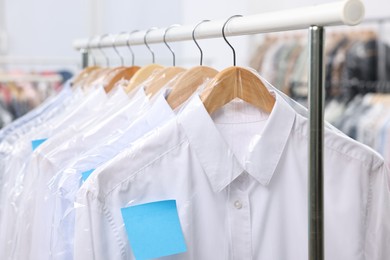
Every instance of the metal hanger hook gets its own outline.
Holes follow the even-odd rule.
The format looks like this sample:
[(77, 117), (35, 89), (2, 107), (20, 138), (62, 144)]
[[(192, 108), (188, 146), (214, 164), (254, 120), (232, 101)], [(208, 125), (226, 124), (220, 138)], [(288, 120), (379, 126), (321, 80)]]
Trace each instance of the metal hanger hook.
[(194, 42), (198, 48), (200, 52), (200, 66), (202, 66), (203, 62), (203, 52), (200, 46), (195, 38), (195, 32), (198, 26), (199, 26), (203, 23), (211, 21), (209, 20), (203, 20), (197, 24), (194, 28), (192, 32), (192, 38)]
[(114, 37), (112, 42), (112, 46), (114, 50), (119, 57), (121, 62), (121, 65), (123, 68), (124, 64), (124, 57), (122, 56), (117, 48), (116, 44), (117, 40), (121, 35), (126, 34), (128, 33), (126, 32), (122, 32), (120, 33), (115, 37)]
[(163, 36), (163, 41), (172, 54), (173, 58), (173, 65), (174, 67), (176, 63), (176, 59), (174, 50), (170, 47), (166, 41), (166, 36), (169, 30), (175, 27), (181, 26), (178, 24), (174, 24), (170, 26), (166, 28), (166, 29)]
[(87, 45), (87, 53), (90, 53), (92, 57), (94, 67), (95, 65), (96, 67), (97, 62), (96, 64), (96, 59), (91, 48), (91, 43), (94, 37), (90, 37), (92, 38), (89, 38)]
[(227, 20), (224, 24), (222, 28), (222, 34), (223, 38), (228, 45), (229, 45), (233, 52), (233, 65), (236, 66), (236, 55), (234, 47), (233, 47), (227, 39), (225, 33), (225, 29), (229, 21), (234, 18), (238, 17), (242, 17), (242, 15), (234, 15), (227, 19)]
[(105, 34), (99, 37), (98, 48), (104, 57), (105, 58), (107, 67), (109, 67), (109, 59), (107, 55), (106, 56), (105, 52), (103, 52), (101, 44), (103, 39), (111, 35), (109, 34)]
[(152, 50), (147, 42), (147, 37), (148, 33), (149, 33), (154, 30), (158, 29), (157, 27), (153, 27), (149, 29), (145, 32), (144, 39), (144, 43), (145, 45), (151, 53), (152, 55), (152, 63), (155, 63), (155, 55), (153, 50)]
[(126, 42), (126, 44), (128, 47), (132, 55), (132, 66), (134, 66), (135, 62), (135, 55), (133, 51), (129, 42), (132, 34), (140, 31), (138, 30), (134, 30), (130, 32), (128, 36), (128, 38)]

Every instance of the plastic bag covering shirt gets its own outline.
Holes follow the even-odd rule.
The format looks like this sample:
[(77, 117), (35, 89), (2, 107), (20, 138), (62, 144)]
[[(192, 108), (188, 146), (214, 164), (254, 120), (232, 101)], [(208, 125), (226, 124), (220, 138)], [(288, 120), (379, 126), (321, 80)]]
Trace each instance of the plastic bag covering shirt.
[[(162, 200), (176, 200), (181, 225), (187, 247), (187, 252), (162, 259), (277, 259), (292, 260), (307, 258), (308, 223), (307, 210), (308, 120), (295, 112), (277, 93), (276, 103), (269, 117), (258, 111), (248, 116), (249, 105), (235, 101), (220, 109), (210, 118), (199, 97), (195, 96), (178, 117), (161, 128), (154, 134), (138, 141), (136, 146), (123, 152), (96, 170), (83, 185), (77, 194), (75, 232), (75, 259), (134, 259), (127, 237), (120, 208)], [(389, 247), (390, 229), (389, 173), (380, 156), (359, 143), (326, 129), (325, 134), (325, 172), (324, 176), (325, 190), (325, 253), (329, 259), (355, 259), (387, 260), (390, 253)]]
[[(0, 250), (0, 259), (6, 259), (13, 255), (13, 251), (21, 251), (14, 248), (16, 243), (15, 222), (16, 216), (21, 216), (23, 211), (17, 207), (22, 203), (26, 203), (26, 198), (23, 194), (23, 189), (26, 184), (24, 177), (30, 175), (25, 175), (26, 171), (30, 170), (27, 166), (28, 159), (32, 152), (31, 141), (36, 139), (49, 138), (56, 133), (65, 128), (77, 123), (88, 115), (91, 111), (96, 110), (107, 100), (107, 96), (102, 88), (98, 88), (87, 96), (85, 99), (81, 99), (82, 102), (69, 107), (62, 116), (54, 118), (48, 123), (40, 125), (35, 131), (20, 139), (15, 146), (12, 155), (6, 165), (5, 176), (9, 179), (8, 190), (4, 189), (3, 192), (7, 196), (1, 199), (6, 202), (4, 214), (1, 219), (1, 232), (0, 236), (1, 246), (7, 247), (3, 250)], [(24, 227), (29, 226), (24, 224)]]
[[(57, 98), (53, 100), (53, 104), (52, 104), (43, 111), (31, 111), (31, 115), (32, 114), (38, 113), (35, 117), (30, 120), (22, 118), (19, 118), (20, 121), (15, 121), (15, 125), (12, 124), (1, 132), (2, 136), (2, 140), (0, 144), (0, 153), (5, 156), (10, 154), (13, 149), (13, 145), (19, 140), (19, 138), (23, 135), (34, 130), (38, 126), (44, 122), (57, 115), (63, 112), (64, 108), (74, 101), (71, 98), (72, 96), (69, 89), (65, 88)], [(2, 155), (0, 158), (5, 159)], [(28, 117), (30, 114), (26, 114)]]
[[(79, 98), (81, 98), (81, 93), (77, 91), (72, 96), (67, 98), (58, 106), (53, 108), (27, 124), (13, 133), (9, 134), (0, 144), (0, 167), (0, 175), (3, 177), (2, 180), (0, 199), (0, 211), (5, 208), (3, 202), (6, 201), (5, 196), (9, 194), (8, 189), (12, 188), (12, 185), (17, 175), (18, 169), (22, 168), (22, 163), (27, 156), (31, 153), (31, 141), (35, 139), (34, 135), (41, 130), (54, 124), (48, 124), (48, 122), (53, 123), (56, 116), (60, 116), (66, 113)], [(19, 163), (11, 164), (13, 160), (19, 161)], [(0, 224), (2, 219), (3, 214), (0, 214)], [(11, 173), (12, 174), (6, 174), (6, 170)]]
[[(64, 108), (60, 105), (68, 103), (66, 100), (72, 95), (71, 90), (68, 83), (66, 83), (61, 91), (58, 95), (52, 97), (47, 100), (40, 106), (31, 111), (24, 116), (16, 120), (12, 123), (0, 131), (0, 157), (0, 161), (2, 161), (8, 153), (12, 147), (13, 141), (15, 141), (23, 134), (29, 131), (33, 126), (37, 125), (42, 117), (50, 118), (54, 114), (49, 112), (55, 110)], [(4, 164), (0, 162), (0, 196), (1, 198), (2, 179), (2, 175), (4, 172)]]
[(122, 89), (117, 89), (107, 94), (108, 99), (102, 106), (96, 107), (97, 110), (90, 114), (85, 118), (77, 124), (64, 129), (58, 133), (42, 146), (41, 145), (40, 149), (44, 154), (46, 150), (48, 153), (52, 150), (58, 148), (58, 145), (68, 141), (78, 134), (93, 126), (102, 122), (122, 108), (129, 104), (130, 98), (128, 94)]
[[(49, 151), (60, 146), (63, 142), (67, 141), (78, 133), (82, 131), (85, 127), (90, 126), (100, 121), (96, 121), (97, 116), (107, 116), (113, 113), (116, 105), (118, 110), (120, 106), (124, 106), (129, 102), (129, 98), (125, 92), (116, 92), (112, 95), (106, 95), (104, 91), (103, 92), (105, 99), (104, 103), (95, 102), (92, 109), (85, 111), (85, 116), (80, 116), (80, 121), (64, 129), (60, 129), (57, 133), (37, 148), (34, 152), (31, 158), (28, 158), (25, 169), (29, 170), (28, 174), (24, 172), (25, 176), (23, 186), (24, 187), (18, 207), (20, 212), (15, 220), (17, 228), (15, 232), (15, 240), (12, 258), (16, 259), (23, 258), (25, 259), (28, 254), (31, 243), (29, 233), (30, 235), (33, 221), (33, 209), (31, 209), (36, 198), (34, 193), (39, 185), (39, 179), (34, 179), (36, 170), (33, 158), (35, 158), (37, 153), (44, 151)], [(28, 217), (30, 225), (22, 225)], [(18, 249), (23, 248), (23, 251)]]
[[(49, 124), (43, 121), (26, 135), (18, 139), (17, 143), (13, 144), (13, 148), (6, 158), (5, 157), (7, 167), (3, 173), (5, 178), (1, 199), (1, 208), (4, 209), (0, 218), (0, 223), (2, 232), (0, 236), (1, 246), (7, 247), (7, 250), (0, 250), (2, 255), (8, 253), (12, 244), (14, 243), (14, 239), (8, 239), (10, 235), (12, 236), (14, 232), (14, 223), (15, 219), (14, 216), (18, 212), (18, 201), (23, 185), (19, 185), (23, 182), (23, 175), (18, 174), (25, 169), (25, 161), (32, 152), (31, 141), (36, 139), (39, 129), (46, 131), (53, 130), (55, 120), (53, 117)], [(69, 106), (61, 112), (66, 114), (72, 106)], [(61, 113), (56, 116), (63, 116)], [(76, 95), (74, 100), (77, 100)]]
[[(23, 142), (20, 142), (25, 146), (21, 147), (26, 151), (21, 151), (13, 149), (14, 156), (11, 158), (15, 160), (16, 156), (20, 156), (20, 162), (22, 163), (27, 162), (30, 154), (32, 152), (31, 147), (31, 140), (42, 138), (52, 135), (47, 132), (48, 128), (58, 128), (52, 133), (55, 134), (60, 133), (63, 127), (56, 126), (53, 122), (54, 120), (48, 122), (47, 118), (43, 118), (39, 123), (39, 128), (33, 132), (30, 128), (30, 134), (26, 137), (24, 137)], [(60, 111), (65, 114), (77, 113), (77, 105), (80, 106), (80, 102), (83, 97), (82, 93), (77, 93), (80, 91), (76, 90), (76, 92), (71, 96), (73, 104), (66, 102), (60, 104), (66, 107), (65, 111)], [(78, 109), (83, 109), (82, 105), (94, 106), (95, 104), (98, 105), (94, 108), (101, 109), (101, 102), (104, 102), (105, 99), (103, 95), (105, 95), (103, 91), (98, 91), (94, 94), (85, 102), (82, 102), (81, 106)], [(7, 177), (14, 177), (18, 176), (17, 172), (21, 169), (16, 167), (20, 167), (20, 164), (15, 163), (12, 169), (13, 174), (8, 174)], [(50, 114), (54, 113), (58, 117), (57, 120), (58, 121), (63, 118), (60, 114), (59, 116), (58, 111), (54, 110), (50, 110)], [(99, 101), (94, 101), (96, 94), (98, 99), (102, 99)], [(83, 115), (81, 112), (79, 119), (83, 120)], [(89, 111), (89, 109), (84, 109), (84, 111)], [(16, 147), (16, 145), (12, 144), (11, 145)], [(72, 125), (71, 123), (69, 129)], [(3, 141), (2, 145), (5, 143)], [(11, 166), (12, 160), (10, 164)], [(100, 98), (103, 97), (103, 99)]]
[[(42, 136), (48, 137), (46, 133), (52, 132), (52, 129), (58, 128), (61, 124), (62, 121), (67, 122), (67, 120), (72, 119), (68, 116), (73, 112), (72, 110), (78, 103), (82, 96), (79, 91), (76, 91), (76, 95), (74, 95), (74, 100), (72, 99), (69, 103), (62, 105), (63, 109), (59, 111), (50, 111), (50, 114), (53, 115), (48, 121), (47, 118), (48, 117), (40, 118), (40, 121), (30, 129), (29, 129), (28, 133), (21, 138), (18, 136), (14, 136), (7, 138), (6, 142), (3, 141), (1, 145), (7, 146), (6, 144), (12, 143), (11, 150), (8, 151), (8, 155), (14, 154), (13, 157), (16, 155), (22, 157), (24, 160), (24, 154), (19, 152), (18, 149), (22, 149), (27, 147), (27, 151), (31, 152), (31, 141), (39, 138)], [(62, 112), (57, 115), (55, 115), (59, 112)]]
[[(117, 111), (114, 112), (109, 116), (94, 124), (89, 124), (88, 127), (81, 129), (78, 134), (74, 131), (73, 138), (59, 142), (52, 140), (57, 143), (57, 147), (52, 149), (46, 149), (46, 146), (39, 147), (34, 153), (31, 159), (30, 170), (28, 176), (32, 181), (26, 181), (26, 185), (25, 190), (29, 193), (25, 196), (32, 199), (25, 199), (21, 206), (25, 215), (18, 219), (21, 225), (28, 215), (31, 221), (31, 229), (27, 228), (21, 228), (21, 232), (17, 233), (19, 241), (16, 248), (24, 249), (17, 253), (16, 259), (25, 259), (29, 256), (33, 256), (38, 259), (50, 259), (53, 257), (50, 253), (50, 236), (53, 231), (49, 228), (41, 230), (48, 222), (52, 220), (53, 214), (51, 210), (54, 201), (54, 197), (50, 196), (48, 188), (48, 183), (53, 176), (75, 160), (84, 153), (96, 145), (103, 145), (114, 136), (119, 136), (123, 134), (123, 130), (130, 124), (149, 107), (149, 102), (142, 87), (131, 100), (128, 100), (125, 106), (117, 107)], [(121, 92), (126, 96), (122, 88)], [(18, 224), (17, 227), (24, 227)]]
[[(76, 91), (74, 98), (69, 100), (63, 104), (61, 104), (61, 108), (57, 108), (51, 110), (38, 120), (36, 124), (29, 128), (28, 132), (24, 135), (12, 135), (7, 137), (0, 145), (0, 150), (7, 155), (1, 158), (1, 171), (4, 177), (3, 184), (3, 189), (2, 193), (8, 195), (9, 193), (7, 189), (13, 187), (14, 182), (18, 175), (19, 171), (23, 168), (25, 160), (32, 152), (31, 141), (42, 138), (42, 133), (54, 133), (53, 129), (59, 128), (62, 119), (67, 118), (67, 114), (72, 112), (78, 103), (82, 98), (80, 91)], [(4, 196), (0, 197), (4, 202)]]
[[(9, 156), (13, 150), (14, 144), (21, 136), (30, 130), (35, 126), (40, 124), (42, 120), (46, 120), (50, 118), (54, 115), (60, 113), (64, 108), (70, 102), (71, 94), (70, 87), (66, 84), (60, 93), (49, 101), (42, 105), (42, 109), (36, 109), (32, 111), (24, 117), (19, 119), (13, 124), (6, 128), (2, 133), (3, 138), (0, 144), (0, 222), (1, 224), (1, 219), (4, 212), (4, 209), (2, 201), (5, 195), (3, 195), (3, 188), (6, 188), (5, 180), (4, 182), (3, 177), (5, 173), (5, 167), (9, 162)], [(16, 128), (18, 124), (19, 128)]]
[(122, 136), (114, 138), (103, 145), (94, 148), (78, 158), (77, 162), (70, 167), (58, 173), (50, 182), (51, 195), (56, 199), (52, 209), (46, 203), (46, 208), (54, 212), (50, 242), (51, 249), (45, 250), (57, 259), (73, 259), (74, 237), (74, 204), (77, 192), (80, 187), (82, 173), (88, 170), (97, 168), (98, 166), (112, 158), (126, 147), (131, 147), (136, 140), (146, 134), (150, 134), (158, 130), (158, 127), (174, 118), (174, 113), (165, 99), (164, 95), (159, 95), (148, 112), (133, 122), (124, 132)]

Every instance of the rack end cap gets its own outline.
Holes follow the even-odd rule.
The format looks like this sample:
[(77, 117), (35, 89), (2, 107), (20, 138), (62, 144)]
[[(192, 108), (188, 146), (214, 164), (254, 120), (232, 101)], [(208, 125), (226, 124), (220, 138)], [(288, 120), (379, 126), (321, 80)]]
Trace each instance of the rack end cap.
[(365, 12), (365, 7), (362, 1), (360, 0), (348, 0), (344, 2), (344, 7), (342, 10), (342, 16), (343, 22), (347, 25), (356, 25), (360, 23), (364, 18)]

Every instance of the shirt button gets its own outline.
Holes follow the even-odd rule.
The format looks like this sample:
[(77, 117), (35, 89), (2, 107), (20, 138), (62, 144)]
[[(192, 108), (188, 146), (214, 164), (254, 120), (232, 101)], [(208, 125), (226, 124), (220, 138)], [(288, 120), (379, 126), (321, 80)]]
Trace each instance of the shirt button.
[(237, 209), (241, 209), (242, 207), (242, 203), (238, 200), (234, 202), (234, 207)]

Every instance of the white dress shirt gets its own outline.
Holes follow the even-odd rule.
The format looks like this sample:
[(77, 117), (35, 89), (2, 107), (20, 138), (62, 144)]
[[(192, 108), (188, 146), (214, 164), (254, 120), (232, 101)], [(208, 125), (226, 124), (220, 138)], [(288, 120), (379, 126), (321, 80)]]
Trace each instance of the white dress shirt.
[(35, 117), (21, 126), (13, 130), (11, 123), (10, 131), (5, 131), (2, 139), (0, 145), (0, 174), (3, 175), (5, 170), (5, 164), (4, 162), (9, 160), (9, 156), (14, 152), (14, 148), (20, 138), (28, 133), (34, 132), (38, 128), (45, 122), (49, 121), (55, 117), (65, 112), (66, 109), (74, 103), (80, 98), (82, 93), (76, 91), (70, 95), (69, 91), (61, 92), (61, 94), (59, 97), (58, 104), (51, 107)]
[[(16, 252), (15, 259), (25, 259), (31, 256), (39, 260), (50, 259), (53, 257), (49, 251), (50, 247), (52, 228), (47, 228), (43, 229), (41, 228), (51, 221), (53, 216), (53, 206), (54, 197), (51, 196), (48, 188), (48, 183), (54, 175), (76, 160), (84, 153), (95, 146), (107, 143), (112, 137), (122, 134), (124, 129), (149, 107), (149, 103), (147, 98), (143, 89), (141, 88), (131, 100), (127, 97), (127, 104), (122, 106), (117, 103), (116, 111), (112, 111), (109, 116), (101, 118), (101, 114), (94, 114), (100, 118), (100, 122), (88, 123), (86, 128), (81, 129), (76, 127), (72, 137), (68, 140), (64, 140), (62, 135), (60, 138), (54, 138), (45, 145), (45, 143), (34, 151), (30, 161), (29, 167), (31, 171), (26, 177), (25, 198), (22, 203), (23, 213), (18, 216), (17, 221), (17, 226), (20, 227), (17, 232), (18, 242), (17, 240), (16, 248), (24, 249)], [(30, 218), (31, 227), (24, 228), (22, 224), (27, 216)], [(123, 89), (118, 91), (126, 95)], [(109, 109), (114, 110), (112, 105)]]
[[(178, 117), (161, 128), (152, 135), (138, 141), (133, 148), (122, 152), (112, 160), (95, 170), (79, 190), (76, 203), (75, 250), (75, 259), (134, 259), (121, 214), (121, 208), (162, 200), (176, 200), (179, 217), (188, 251), (162, 259), (265, 259), (294, 260), (307, 258), (308, 224), (307, 188), (308, 162), (307, 148), (308, 144), (307, 119), (298, 114), (276, 93), (276, 102), (270, 116), (240, 101), (231, 102), (210, 117), (197, 95), (193, 98)], [(390, 253), (390, 218), (389, 173), (380, 156), (364, 146), (326, 129), (325, 136), (325, 255), (331, 260), (387, 260)]]
[(49, 153), (65, 143), (69, 142), (77, 135), (79, 135), (97, 125), (101, 123), (111, 117), (120, 110), (129, 105), (132, 96), (128, 94), (122, 89), (118, 88), (111, 92), (106, 94), (108, 98), (102, 105), (96, 106), (96, 110), (92, 111), (85, 117), (81, 117), (79, 121), (75, 124), (64, 129), (60, 131), (54, 136), (37, 148), (37, 153), (41, 153), (44, 154)]
[[(116, 155), (121, 151), (127, 147), (131, 147), (134, 142), (141, 137), (174, 118), (175, 114), (170, 107), (165, 98), (164, 94), (158, 96), (156, 100), (150, 109), (147, 113), (136, 120), (118, 137), (100, 146), (93, 148), (78, 158), (77, 162), (63, 171), (59, 171), (50, 182), (50, 188), (55, 201), (53, 208), (46, 203), (46, 209), (53, 210), (54, 214), (52, 227), (50, 249), (45, 250), (50, 253), (57, 259), (73, 259), (74, 237), (74, 204), (77, 192), (82, 181), (82, 173), (96, 168)], [(33, 237), (33, 241), (36, 239), (42, 239), (39, 237)]]
[[(45, 102), (42, 107), (40, 106), (24, 116), (20, 118), (6, 127), (1, 130), (0, 137), (1, 140), (0, 145), (0, 204), (1, 206), (2, 190), (5, 185), (3, 182), (3, 178), (7, 161), (9, 164), (9, 157), (13, 150), (15, 143), (24, 135), (38, 125), (43, 121), (47, 121), (55, 115), (57, 115), (63, 111), (67, 105), (69, 105), (72, 101), (72, 92), (68, 84), (65, 84), (62, 91), (56, 96)], [(2, 208), (0, 205), (0, 219), (1, 215)]]
[[(45, 124), (41, 125), (34, 131), (20, 139), (11, 154), (4, 175), (7, 179), (6, 187), (3, 190), (4, 197), (2, 199), (2, 205), (5, 205), (0, 227), (2, 231), (0, 235), (0, 259), (16, 259), (13, 254), (22, 252), (16, 248), (17, 238), (19, 239), (15, 230), (18, 228), (31, 228), (27, 221), (31, 221), (30, 216), (23, 214), (23, 203), (27, 203), (26, 199), (32, 199), (23, 194), (28, 183), (25, 177), (27, 176), (32, 183), (36, 180), (30, 178), (31, 174), (26, 174), (26, 172), (31, 170), (28, 166), (28, 159), (32, 152), (31, 141), (36, 139), (47, 138), (64, 129), (71, 126), (84, 119), (93, 111), (98, 111), (107, 100), (107, 96), (103, 88), (98, 88), (87, 96), (85, 99), (79, 99), (72, 106), (66, 109), (64, 114), (51, 120)], [(22, 222), (22, 226), (18, 226), (16, 219), (22, 216), (29, 216)]]
[[(58, 118), (63, 118), (67, 113), (72, 111), (79, 102), (82, 97), (82, 92), (76, 91), (74, 94), (74, 98), (69, 99), (58, 107), (56, 107), (40, 117), (35, 121), (25, 126), (29, 130), (12, 133), (5, 138), (0, 145), (0, 153), (5, 156), (0, 156), (0, 171), (3, 178), (0, 199), (0, 209), (2, 209), (0, 217), (0, 228), (2, 225), (2, 218), (7, 211), (5, 210), (7, 205), (13, 207), (9, 200), (9, 195), (10, 197), (12, 192), (11, 190), (16, 188), (15, 186), (15, 182), (19, 177), (19, 173), (25, 165), (26, 158), (32, 153), (32, 147), (31, 142), (36, 139), (41, 131), (49, 131), (54, 129), (58, 123)], [(4, 241), (1, 238), (5, 233), (0, 234), (0, 241)]]

